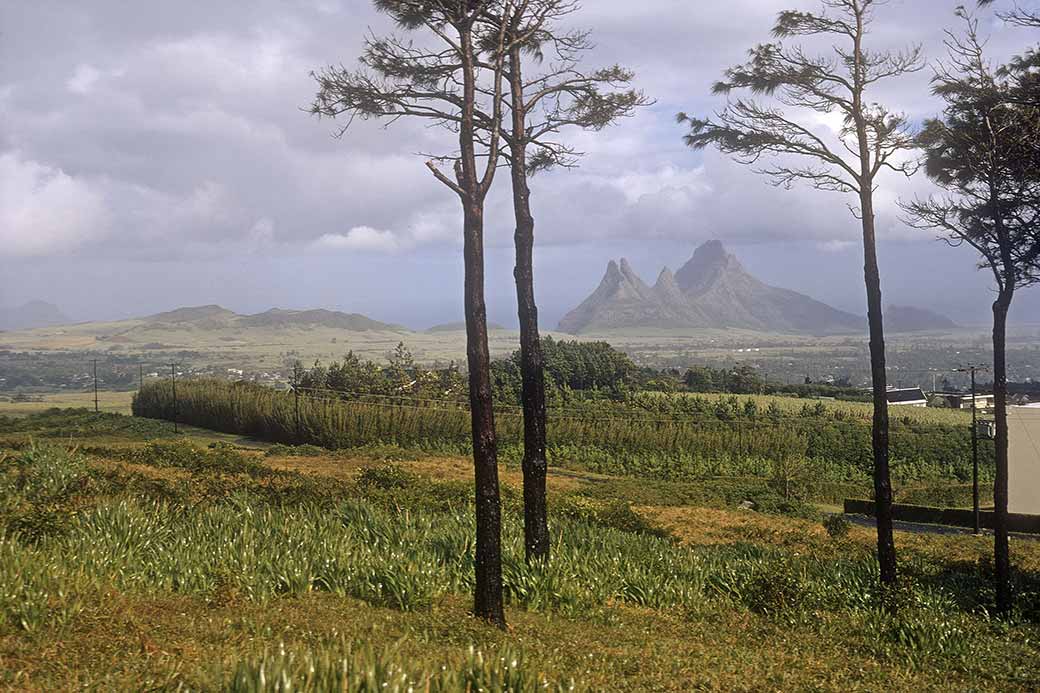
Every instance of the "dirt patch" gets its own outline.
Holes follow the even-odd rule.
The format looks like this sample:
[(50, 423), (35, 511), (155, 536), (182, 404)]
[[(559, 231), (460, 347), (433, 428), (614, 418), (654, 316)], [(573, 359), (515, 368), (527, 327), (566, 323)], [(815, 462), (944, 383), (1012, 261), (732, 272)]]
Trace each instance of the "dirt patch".
[[(416, 460), (385, 462), (364, 457), (348, 457), (320, 456), (316, 457), (269, 457), (263, 461), (274, 469), (336, 478), (346, 480), (353, 480), (360, 470), (383, 464), (394, 464), (434, 481), (473, 481), (473, 464), (468, 458), (452, 457), (433, 457)], [(547, 488), (552, 491), (569, 491), (581, 488), (582, 484), (581, 478), (569, 473), (550, 470), (547, 479)], [(522, 472), (517, 468), (499, 467), (500, 483), (518, 488), (522, 488)]]

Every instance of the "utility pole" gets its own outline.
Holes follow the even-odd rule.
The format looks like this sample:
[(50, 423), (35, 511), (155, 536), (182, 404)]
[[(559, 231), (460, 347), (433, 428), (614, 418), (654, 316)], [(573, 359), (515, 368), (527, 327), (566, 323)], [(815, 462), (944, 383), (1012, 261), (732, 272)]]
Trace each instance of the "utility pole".
[(97, 374), (97, 359), (93, 359), (93, 380), (94, 394), (95, 414), (99, 413), (98, 383)]
[(172, 415), (174, 427), (174, 432), (175, 434), (179, 433), (178, 426), (178, 406), (176, 390), (176, 363), (170, 363), (171, 370), (172, 392)]
[(297, 362), (293, 369), (293, 386), (295, 405), (295, 417), (296, 441), (298, 445), (302, 442), (300, 412), (300, 399), (299, 386), (300, 380), (299, 365)]
[(964, 368), (956, 369), (956, 372), (967, 372), (971, 375), (972, 412), (971, 439), (972, 445), (973, 467), (973, 506), (974, 528), (975, 535), (981, 533), (980, 511), (978, 444), (976, 385), (976, 372), (988, 370), (986, 367), (973, 365)]

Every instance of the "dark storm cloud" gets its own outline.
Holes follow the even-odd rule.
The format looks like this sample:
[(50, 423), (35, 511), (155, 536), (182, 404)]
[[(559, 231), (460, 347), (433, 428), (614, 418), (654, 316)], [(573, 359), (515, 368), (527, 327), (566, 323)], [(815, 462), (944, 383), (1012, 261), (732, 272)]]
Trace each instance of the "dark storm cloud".
[[(366, 30), (383, 33), (392, 28), (365, 0), (223, 0), (219, 2), (129, 3), (122, 0), (9, 0), (0, 3), (0, 254), (55, 271), (76, 262), (175, 260), (189, 277), (207, 262), (230, 261), (259, 268), (282, 257), (336, 257), (345, 276), (377, 255), (386, 255), (415, 273), (438, 271), (432, 257), (457, 245), (457, 204), (426, 172), (415, 152), (451, 149), (450, 134), (403, 121), (385, 131), (379, 123), (359, 122), (342, 141), (330, 138), (334, 123), (315, 120), (300, 110), (314, 97), (309, 71), (331, 63), (353, 64)], [(745, 169), (715, 154), (697, 155), (684, 148), (673, 115), (680, 110), (704, 114), (722, 104), (708, 93), (711, 82), (767, 34), (777, 9), (816, 6), (815, 1), (737, 0), (719, 4), (686, 0), (588, 0), (574, 22), (592, 29), (597, 46), (590, 63), (631, 65), (656, 105), (608, 132), (573, 135), (572, 142), (587, 155), (580, 170), (548, 173), (534, 182), (540, 244), (588, 248), (593, 275), (600, 259), (594, 249), (659, 242), (662, 248), (686, 247), (715, 236), (740, 244), (799, 242), (823, 257), (856, 243), (856, 226), (841, 196), (772, 188)], [(921, 43), (932, 58), (941, 55), (942, 29), (954, 25), (954, 0), (893, 0), (878, 15), (877, 37), (887, 48)], [(936, 111), (924, 72), (876, 96), (920, 119)], [(895, 211), (896, 196), (928, 189), (925, 180), (883, 190), (879, 213), (883, 240), (909, 242)], [(490, 200), (490, 244), (506, 248), (512, 236), (507, 186), (500, 183)], [(992, 24), (992, 50), (1002, 56), (1029, 43), (1029, 35)], [(218, 301), (247, 300), (226, 286)], [(823, 119), (811, 124), (823, 132), (834, 125)]]

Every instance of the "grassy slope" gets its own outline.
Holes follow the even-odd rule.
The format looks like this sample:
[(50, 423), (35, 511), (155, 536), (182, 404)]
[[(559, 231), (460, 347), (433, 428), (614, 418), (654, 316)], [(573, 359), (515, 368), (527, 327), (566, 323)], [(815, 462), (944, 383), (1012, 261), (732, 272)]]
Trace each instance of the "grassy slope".
[[(114, 690), (189, 686), (206, 689), (221, 686), (232, 663), (279, 649), (338, 657), (360, 641), (418, 669), (462, 662), (472, 645), (493, 653), (506, 646), (518, 647), (537, 670), (553, 680), (578, 679), (590, 690), (928, 690), (1033, 690), (1040, 684), (1036, 627), (1028, 617), (1011, 627), (979, 618), (970, 604), (930, 606), (931, 588), (913, 591), (923, 602), (910, 608), (906, 620), (889, 623), (870, 610), (784, 606), (785, 594), (770, 588), (790, 575), (767, 573), (752, 595), (777, 608), (763, 610), (754, 599), (693, 596), (681, 605), (652, 608), (626, 597), (575, 610), (541, 608), (515, 601), (508, 611), (511, 630), (504, 634), (469, 619), (465, 591), (448, 590), (434, 596), (428, 608), (406, 611), (376, 606), (371, 601), (308, 590), (252, 598), (236, 585), (235, 576), (211, 589), (179, 591), (100, 581), (87, 590), (79, 612), (62, 625), (44, 625), (30, 632), (6, 626), (0, 631), (0, 683), (18, 689), (51, 690), (83, 686)], [(159, 463), (157, 456), (137, 453), (148, 439), (171, 435), (163, 424), (99, 425), (95, 431), (78, 420), (76, 443), (90, 454), (91, 483), (108, 489), (95, 499), (62, 503), (96, 503), (103, 508), (132, 494), (183, 493), (192, 499), (259, 493), (265, 485), (317, 483), (307, 491), (332, 498), (365, 494), (356, 484), (358, 473), (384, 464), (369, 457), (274, 455), (246, 451), (241, 459), (251, 473), (227, 474), (216, 468)], [(824, 565), (870, 557), (871, 532), (854, 526), (844, 539), (832, 539), (817, 522), (699, 505), (664, 505), (646, 501), (674, 501), (674, 488), (644, 493), (639, 513), (672, 532), (682, 546), (672, 549), (654, 539), (638, 540), (666, 552), (693, 552), (728, 566), (733, 555), (761, 555), (771, 567), (807, 559)], [(972, 537), (935, 537), (897, 533), (897, 543), (911, 573), (924, 583), (983, 585), (990, 542)], [(426, 457), (395, 462), (397, 467), (432, 482), (422, 493), (456, 492), (472, 477), (466, 459)], [(569, 507), (577, 493), (593, 498), (635, 489), (635, 481), (557, 471), (549, 479), (555, 507)], [(1028, 577), (1040, 572), (1040, 543), (1017, 540), (1014, 559)], [(372, 495), (370, 502), (398, 508), (404, 518), (419, 511), (407, 489)], [(502, 478), (515, 509), (519, 473), (505, 467)], [(281, 470), (268, 478), (259, 468)], [(75, 556), (60, 559), (75, 566)]]

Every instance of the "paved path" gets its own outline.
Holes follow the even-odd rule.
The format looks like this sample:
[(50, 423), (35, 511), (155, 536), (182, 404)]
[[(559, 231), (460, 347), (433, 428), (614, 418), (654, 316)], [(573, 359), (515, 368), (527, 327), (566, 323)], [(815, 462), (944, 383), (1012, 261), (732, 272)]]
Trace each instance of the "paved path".
[[(952, 536), (965, 535), (974, 535), (973, 529), (943, 525), (894, 521), (893, 525), (896, 530), (919, 534), (952, 535)], [(846, 514), (845, 517), (852, 523), (860, 526), (875, 527), (876, 523), (873, 517), (862, 515)], [(1040, 535), (1017, 533), (1011, 533), (1012, 537), (1034, 541), (1040, 541)], [(980, 536), (992, 537), (992, 530), (983, 529)]]

